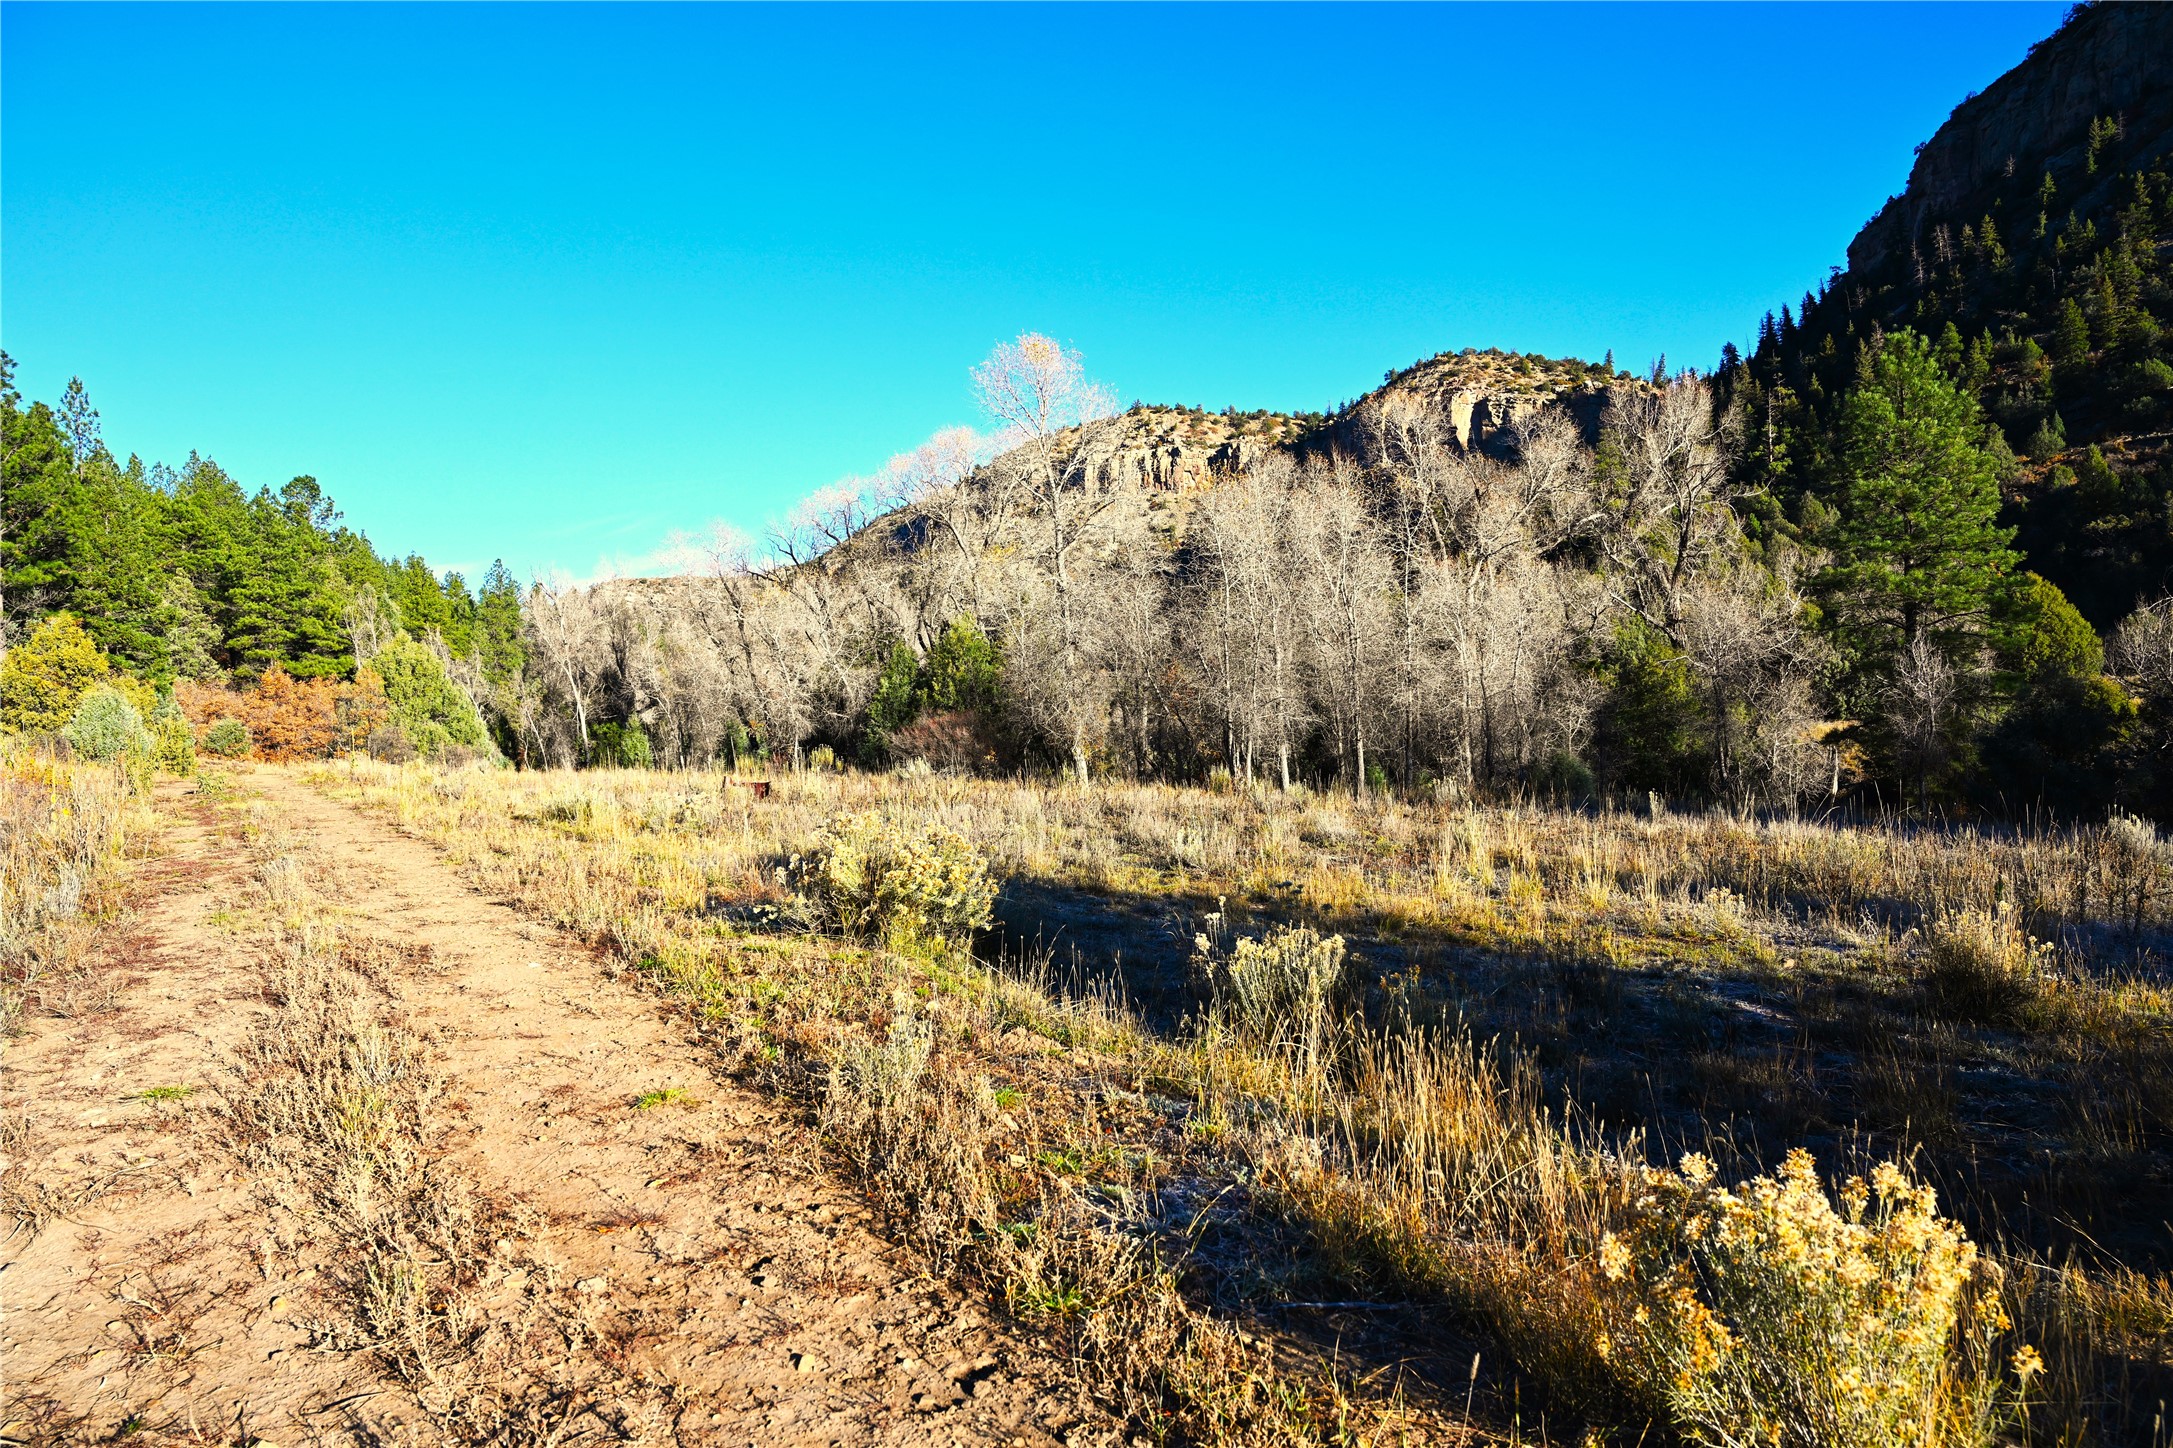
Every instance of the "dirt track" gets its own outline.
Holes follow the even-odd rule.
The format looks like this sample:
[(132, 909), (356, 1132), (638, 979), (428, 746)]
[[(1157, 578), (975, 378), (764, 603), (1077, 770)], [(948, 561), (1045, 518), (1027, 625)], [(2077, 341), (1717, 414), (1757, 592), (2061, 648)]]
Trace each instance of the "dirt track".
[[(428, 846), (318, 796), (284, 771), (259, 767), (239, 780), (301, 844), (310, 876), (342, 914), (342, 933), (378, 944), (382, 986), (445, 1080), (428, 1150), (519, 1228), (518, 1263), (493, 1284), (510, 1304), (531, 1272), (577, 1306), (583, 1332), (534, 1363), (555, 1382), (558, 1441), (634, 1440), (764, 1444), (1101, 1443), (1114, 1434), (1043, 1361), (875, 1234), (854, 1193), (820, 1169), (803, 1123), (714, 1073), (709, 1052), (656, 1002), (556, 934), (469, 890)], [(0, 1253), (6, 1440), (102, 1442), (125, 1428), (146, 1442), (442, 1441), (451, 1430), (368, 1349), (326, 1350), (328, 1243), (234, 1156), (218, 1103), (239, 1081), (236, 1052), (267, 1013), (261, 951), (246, 910), (252, 863), (230, 826), (183, 786), (161, 786), (164, 855), (144, 868), (135, 906), (96, 962), (104, 1003), (72, 1019), (32, 1017), (5, 1062), (7, 1195), (20, 1220)], [(158, 1086), (194, 1087), (185, 1101), (143, 1100)], [(642, 1110), (635, 1099), (668, 1090), (682, 1095)]]

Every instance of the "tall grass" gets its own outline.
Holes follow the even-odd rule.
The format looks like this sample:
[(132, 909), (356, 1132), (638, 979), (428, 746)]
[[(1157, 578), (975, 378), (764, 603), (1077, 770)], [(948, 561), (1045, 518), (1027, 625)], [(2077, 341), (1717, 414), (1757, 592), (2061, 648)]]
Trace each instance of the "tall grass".
[(65, 761), (29, 743), (17, 741), (0, 746), (0, 1037), (14, 1032), (25, 1010), (45, 1009), (67, 1014), (76, 1010), (80, 967), (97, 925), (116, 907), (120, 864), (131, 840), (140, 836), (150, 816), (143, 775), (122, 765)]

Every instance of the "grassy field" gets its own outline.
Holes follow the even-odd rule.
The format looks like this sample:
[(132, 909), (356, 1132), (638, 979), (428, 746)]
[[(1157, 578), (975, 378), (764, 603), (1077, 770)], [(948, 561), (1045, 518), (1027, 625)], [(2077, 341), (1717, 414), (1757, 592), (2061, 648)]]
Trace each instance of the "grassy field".
[[(938, 1266), (978, 1281), (1017, 1318), (1059, 1337), (1110, 1396), (1154, 1428), (1196, 1438), (1392, 1437), (1444, 1401), (1512, 1434), (1572, 1423), (1633, 1442), (1655, 1422), (1696, 1442), (1756, 1441), (1760, 1412), (1809, 1425), (1779, 1442), (2158, 1441), (2169, 1376), (2168, 1124), (2173, 1124), (2173, 1033), (2163, 967), (2173, 900), (2173, 852), (2136, 823), (2067, 832), (1934, 831), (1421, 805), (1380, 799), (842, 774), (783, 777), (762, 801), (713, 774), (448, 772), (352, 763), (313, 776), (336, 797), (390, 811), (481, 885), (571, 929), (685, 1001), (740, 1072), (800, 1101), (894, 1222)], [(858, 889), (906, 844), (994, 882), (991, 927), (958, 929), (959, 879), (919, 892)]]

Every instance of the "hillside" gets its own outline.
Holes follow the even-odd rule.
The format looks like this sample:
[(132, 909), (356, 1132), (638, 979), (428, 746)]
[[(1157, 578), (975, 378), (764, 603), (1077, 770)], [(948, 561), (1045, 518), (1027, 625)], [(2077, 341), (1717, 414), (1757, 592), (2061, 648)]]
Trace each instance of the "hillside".
[(1967, 98), (1919, 152), (1904, 191), (1889, 200), (1848, 247), (1848, 267), (1765, 324), (1747, 359), (1729, 350), (1722, 364), (1755, 445), (1746, 461), (1747, 482), (1772, 490), (1784, 527), (1805, 523), (1804, 500), (1824, 495), (1837, 401), (1852, 379), (1862, 345), (1877, 334), (1908, 326), (1936, 342), (1949, 374), (1975, 396), (2013, 458), (2007, 469), (2005, 518), (2033, 569), (2053, 581), (2101, 630), (2173, 583), (2173, 537), (2163, 525), (2173, 498), (2168, 441), (2173, 435), (2173, 294), (2165, 259), (2173, 238), (2173, 10), (2159, 5), (2087, 5), (1984, 92)]

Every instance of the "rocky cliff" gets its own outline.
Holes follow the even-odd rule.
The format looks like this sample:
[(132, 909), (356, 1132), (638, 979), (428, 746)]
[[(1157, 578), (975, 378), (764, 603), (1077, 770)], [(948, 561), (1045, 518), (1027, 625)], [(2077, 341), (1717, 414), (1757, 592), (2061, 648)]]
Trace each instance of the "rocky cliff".
[(1289, 415), (1262, 412), (1213, 414), (1184, 408), (1142, 405), (1068, 438), (1065, 447), (1089, 483), (1099, 488), (1128, 488), (1152, 492), (1179, 492), (1207, 485), (1215, 476), (1250, 469), (1273, 448), (1294, 444), (1307, 430), (1306, 420)]
[[(1847, 249), (1850, 269), (1860, 274), (1921, 253), (1940, 220), (1974, 220), (1987, 192), (2023, 173), (2049, 170), (2059, 178), (2064, 196), (2077, 197), (2070, 178), (2087, 177), (2109, 187), (2122, 167), (2140, 168), (2173, 150), (2173, 87), (2167, 86), (2167, 64), (2173, 57), (2173, 5), (2130, 0), (2104, 0), (2077, 10), (2057, 32), (2034, 47), (2026, 59), (1983, 91), (1964, 100), (1928, 142), (1920, 148), (1904, 192), (1890, 199)], [(2088, 149), (2091, 124), (2104, 117), (2117, 123), (2119, 165), (2099, 164), (2090, 175)], [(2078, 203), (2087, 207), (2092, 198), (2082, 193)]]
[(1249, 470), (1275, 450), (1318, 451), (1332, 446), (1363, 458), (1369, 445), (1365, 420), (1371, 405), (1394, 398), (1413, 398), (1435, 411), (1458, 447), (1499, 454), (1509, 450), (1517, 426), (1551, 408), (1565, 408), (1588, 437), (1595, 437), (1608, 402), (1619, 390), (1646, 384), (1578, 361), (1469, 349), (1459, 353), (1444, 353), (1388, 375), (1382, 386), (1331, 414), (1212, 413), (1177, 407), (1138, 405), (1119, 416), (1066, 435), (1058, 449), (1092, 487), (1179, 494), (1210, 485), (1217, 477)]
[(1365, 411), (1369, 405), (1397, 397), (1416, 398), (1443, 417), (1456, 443), (1466, 449), (1500, 454), (1511, 447), (1515, 428), (1548, 409), (1565, 409), (1589, 439), (1596, 439), (1607, 404), (1620, 390), (1645, 386), (1626, 373), (1612, 373), (1577, 360), (1468, 349), (1458, 353), (1443, 353), (1389, 376), (1383, 385), (1338, 416), (1338, 441), (1362, 454)]

